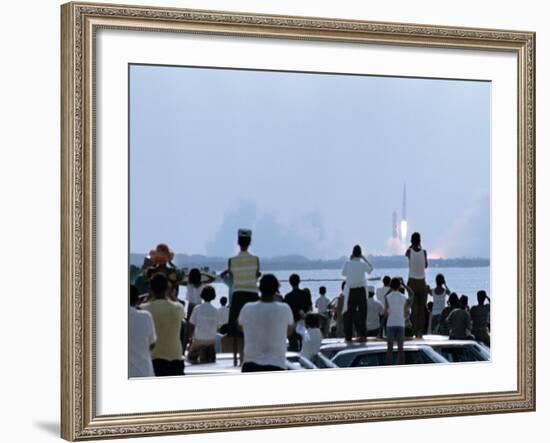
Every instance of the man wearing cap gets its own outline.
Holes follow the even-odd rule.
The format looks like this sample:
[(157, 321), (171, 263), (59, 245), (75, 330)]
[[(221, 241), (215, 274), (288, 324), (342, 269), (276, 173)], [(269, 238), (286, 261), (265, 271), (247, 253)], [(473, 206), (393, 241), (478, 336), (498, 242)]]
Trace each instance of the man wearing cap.
[(238, 244), (240, 248), (239, 254), (233, 257), (228, 260), (228, 271), (232, 280), (232, 297), (229, 314), (228, 334), (233, 337), (233, 344), (234, 362), (236, 365), (236, 356), (238, 348), (241, 354), (241, 364), (243, 360), (242, 351), (242, 339), (243, 335), (238, 325), (238, 320), (241, 310), (246, 303), (260, 300), (258, 294), (257, 280), (260, 275), (260, 265), (259, 258), (249, 253), (248, 249), (251, 243), (252, 230), (246, 229), (239, 229), (238, 234)]

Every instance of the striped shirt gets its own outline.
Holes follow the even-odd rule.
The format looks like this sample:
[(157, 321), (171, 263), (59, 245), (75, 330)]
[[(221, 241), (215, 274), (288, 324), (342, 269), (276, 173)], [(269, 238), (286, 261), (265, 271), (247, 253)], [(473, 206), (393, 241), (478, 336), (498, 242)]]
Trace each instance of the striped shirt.
[(229, 271), (231, 272), (233, 279), (233, 283), (232, 292), (243, 291), (256, 293), (258, 292), (257, 283), (257, 278), (259, 270), (259, 257), (252, 255), (246, 251), (241, 251), (238, 255), (229, 259)]

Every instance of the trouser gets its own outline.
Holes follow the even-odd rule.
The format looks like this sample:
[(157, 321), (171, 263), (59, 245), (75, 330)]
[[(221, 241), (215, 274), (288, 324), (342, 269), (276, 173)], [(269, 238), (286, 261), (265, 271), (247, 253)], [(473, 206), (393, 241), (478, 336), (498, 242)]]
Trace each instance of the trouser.
[(440, 314), (433, 315), (432, 313), (431, 332), (433, 334), (438, 334), (439, 332), (439, 328)]
[(329, 329), (330, 319), (327, 314), (321, 314), (319, 315), (320, 325), (320, 329), (322, 333), (325, 338), (329, 336)]
[(185, 365), (183, 360), (173, 360), (171, 361), (163, 359), (154, 359), (152, 360), (155, 376), (165, 376), (184, 375), (184, 369)]
[(354, 325), (358, 337), (366, 337), (367, 300), (367, 296), (365, 287), (356, 287), (349, 290), (347, 309), (343, 316), (344, 322), (344, 331), (346, 340), (351, 341), (353, 334), (353, 329)]
[(380, 334), (381, 329), (380, 328), (376, 328), (376, 329), (367, 330), (367, 337), (378, 337)]
[(490, 335), (489, 331), (487, 327), (483, 327), (485, 328), (476, 328), (472, 330), (473, 335), (475, 336), (476, 340), (481, 342), (487, 346), (490, 347)]
[(210, 363), (216, 361), (215, 341), (207, 340), (202, 340), (193, 338), (192, 343), (187, 356), (190, 362)]
[(238, 319), (240, 312), (245, 304), (249, 302), (254, 302), (259, 300), (258, 294), (254, 292), (242, 291), (235, 291), (232, 295), (232, 302), (230, 306), (229, 314), (228, 327), (228, 334), (232, 336), (242, 337), (242, 333), (238, 325)]
[(302, 343), (302, 336), (299, 334), (294, 330), (292, 334), (288, 337), (289, 344), (288, 349), (291, 352), (299, 352), (301, 351)]
[(194, 309), (197, 305), (196, 303), (189, 302), (187, 309), (186, 321), (188, 321), (189, 322), (191, 315)]
[(281, 371), (286, 369), (277, 366), (271, 365), (263, 365), (257, 364), (253, 362), (245, 362), (242, 367), (242, 372), (253, 372), (274, 371)]
[(414, 293), (412, 305), (412, 325), (414, 333), (417, 338), (421, 338), (424, 332), (426, 316), (427, 290), (425, 279), (417, 279), (409, 278), (408, 285)]

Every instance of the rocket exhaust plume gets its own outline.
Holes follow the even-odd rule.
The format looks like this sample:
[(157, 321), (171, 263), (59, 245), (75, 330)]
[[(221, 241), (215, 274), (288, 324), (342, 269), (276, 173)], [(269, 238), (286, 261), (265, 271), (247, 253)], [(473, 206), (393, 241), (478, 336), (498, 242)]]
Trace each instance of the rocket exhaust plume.
[(404, 244), (406, 242), (407, 234), (407, 228), (408, 230), (407, 221), (405, 220), (401, 220), (400, 227), (401, 239)]

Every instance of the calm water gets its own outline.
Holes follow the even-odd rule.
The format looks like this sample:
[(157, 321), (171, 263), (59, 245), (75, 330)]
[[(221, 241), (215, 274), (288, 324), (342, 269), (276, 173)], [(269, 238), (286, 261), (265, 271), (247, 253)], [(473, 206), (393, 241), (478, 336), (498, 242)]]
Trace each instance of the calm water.
[[(491, 296), (490, 287), (490, 267), (466, 268), (441, 268), (427, 268), (427, 281), (430, 286), (435, 286), (435, 277), (439, 272), (444, 275), (449, 289), (460, 295), (465, 294), (469, 297), (470, 305), (476, 304), (476, 294), (478, 290), (483, 289)], [(289, 276), (295, 272), (301, 277), (302, 282), (301, 287), (311, 289), (313, 302), (317, 299), (319, 286), (327, 287), (327, 296), (331, 299), (339, 295), (341, 283), (341, 271), (337, 269), (317, 270), (285, 271), (276, 271), (262, 270), (263, 273), (274, 273), (281, 281), (281, 291), (283, 295), (290, 291), (290, 287), (287, 281)], [(407, 280), (408, 269), (391, 269), (377, 268), (370, 277), (381, 277), (385, 275), (402, 277)], [(214, 305), (219, 307), (219, 299), (229, 293), (226, 285), (222, 283), (214, 283), (217, 295)], [(382, 286), (382, 281), (369, 281), (368, 283), (376, 288)], [(180, 298), (185, 299), (185, 288), (181, 286)]]

